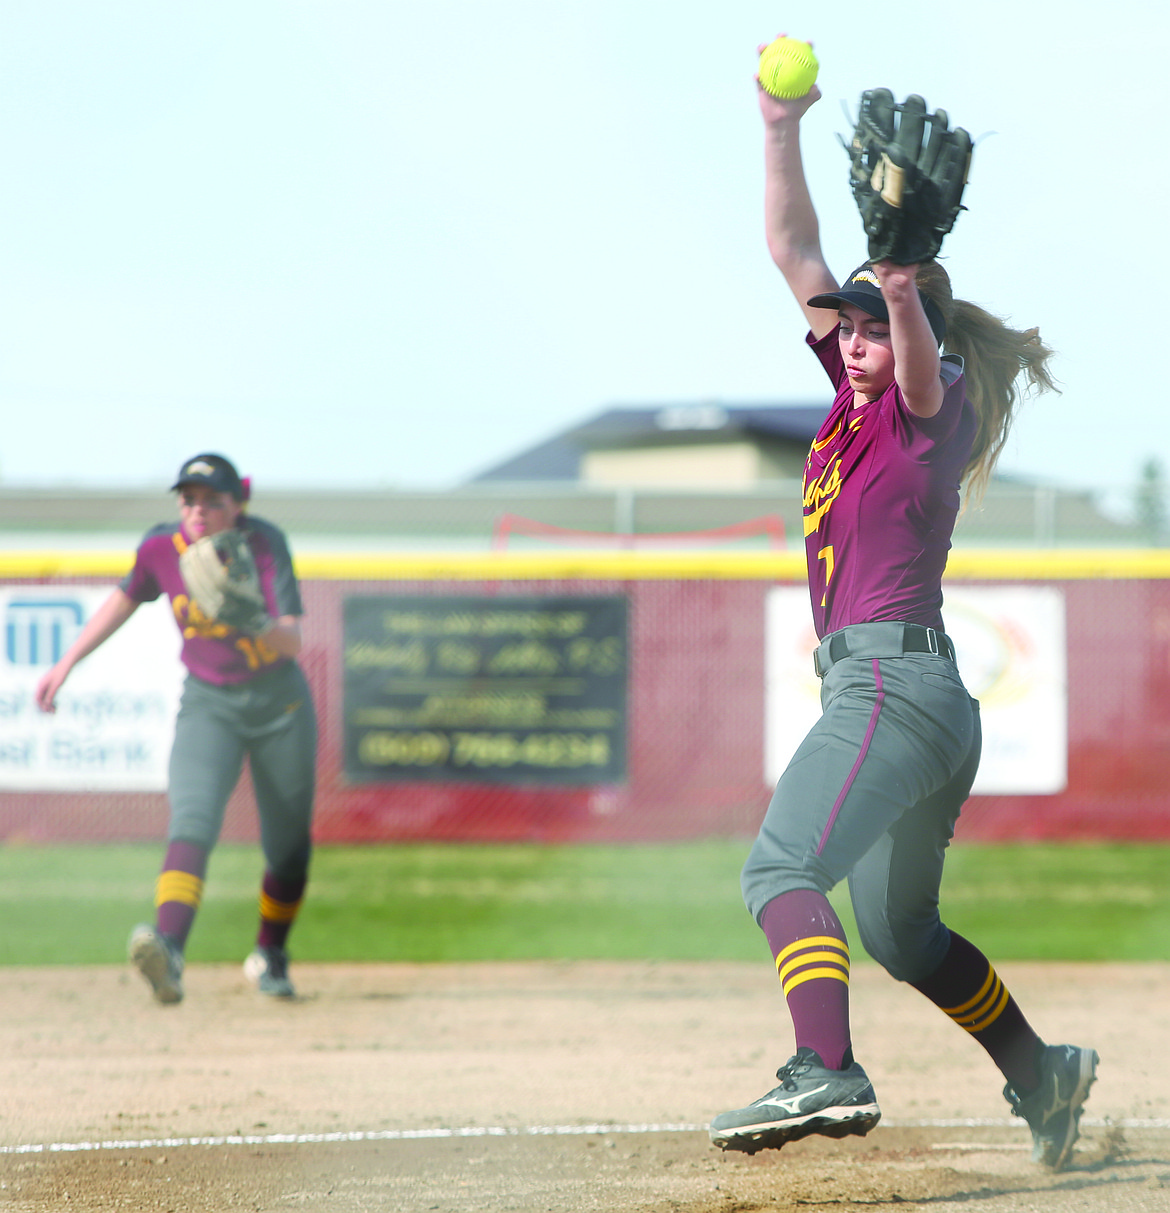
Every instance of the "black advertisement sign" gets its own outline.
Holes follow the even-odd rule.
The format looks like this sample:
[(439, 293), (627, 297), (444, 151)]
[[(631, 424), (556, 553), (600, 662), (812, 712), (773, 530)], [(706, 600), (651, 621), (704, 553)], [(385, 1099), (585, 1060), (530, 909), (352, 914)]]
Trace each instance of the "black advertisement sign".
[(344, 740), (346, 776), (353, 781), (458, 781), (518, 784), (582, 785), (621, 782), (626, 774), (627, 607), (625, 597), (401, 596), (352, 596), (344, 602)]

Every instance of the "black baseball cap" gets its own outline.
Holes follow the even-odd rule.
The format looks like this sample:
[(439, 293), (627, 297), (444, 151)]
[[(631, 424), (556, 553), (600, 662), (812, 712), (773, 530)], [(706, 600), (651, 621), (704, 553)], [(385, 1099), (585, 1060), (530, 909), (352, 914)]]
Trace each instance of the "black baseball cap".
[[(870, 264), (866, 263), (859, 267), (847, 278), (838, 291), (816, 295), (807, 301), (807, 306), (838, 310), (842, 303), (850, 304), (883, 321), (889, 321), (888, 311), (877, 276)], [(932, 331), (937, 341), (941, 344), (946, 334), (946, 323), (941, 311), (934, 301), (919, 291), (919, 295)]]
[(204, 485), (217, 492), (228, 493), (236, 500), (242, 502), (247, 500), (247, 489), (233, 464), (226, 458), (217, 454), (205, 453), (194, 456), (182, 465), (171, 491), (176, 491), (188, 485)]

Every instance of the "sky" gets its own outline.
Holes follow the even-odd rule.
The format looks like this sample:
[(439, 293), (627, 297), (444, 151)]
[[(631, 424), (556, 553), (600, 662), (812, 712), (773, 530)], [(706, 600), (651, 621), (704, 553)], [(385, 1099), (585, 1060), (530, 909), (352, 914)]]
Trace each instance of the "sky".
[(920, 94), (978, 140), (963, 213), (942, 250), (956, 293), (1045, 336), (1064, 392), (1025, 403), (1000, 470), (1064, 486), (1126, 494), (1150, 458), (1170, 468), (1170, 409), (1143, 398), (1143, 360), (1170, 355), (1150, 277), (1163, 274), (1170, 163), (1165, 147), (1166, 5), (1119, 0), (1103, 13), (1078, 1), (984, 0), (976, 7), (912, 0), (879, 5), (625, 0), (3, 0), (0, 36), (0, 486), (167, 486), (185, 458), (203, 449), (227, 453), (259, 487), (446, 489), (609, 407), (719, 402), (728, 405), (828, 402), (827, 380), (804, 345), (802, 320), (765, 248), (762, 219), (762, 130), (755, 94), (756, 47), (782, 31), (814, 42), (824, 98), (805, 118), (804, 157), (830, 267), (841, 279), (866, 256), (841, 144), (864, 88)]

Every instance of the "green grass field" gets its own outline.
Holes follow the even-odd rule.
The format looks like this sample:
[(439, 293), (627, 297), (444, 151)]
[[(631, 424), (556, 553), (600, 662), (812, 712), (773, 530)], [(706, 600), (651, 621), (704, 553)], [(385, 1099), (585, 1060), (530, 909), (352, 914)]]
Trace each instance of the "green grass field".
[[(762, 959), (767, 947), (739, 901), (738, 872), (749, 844), (741, 839), (690, 843), (616, 846), (432, 845), (321, 847), (315, 855), (312, 883), (290, 950), (300, 961), (444, 961), (537, 958)], [(943, 888), (943, 918), (996, 959), (1109, 960), (1170, 960), (1170, 845), (974, 845), (953, 847)], [(0, 847), (0, 965), (122, 962), (126, 938), (135, 922), (152, 919), (153, 884), (162, 854), (162, 845)], [(187, 954), (192, 962), (239, 960), (251, 948), (261, 859), (255, 846), (223, 845), (214, 854), (203, 905)], [(832, 898), (855, 939), (843, 885)]]

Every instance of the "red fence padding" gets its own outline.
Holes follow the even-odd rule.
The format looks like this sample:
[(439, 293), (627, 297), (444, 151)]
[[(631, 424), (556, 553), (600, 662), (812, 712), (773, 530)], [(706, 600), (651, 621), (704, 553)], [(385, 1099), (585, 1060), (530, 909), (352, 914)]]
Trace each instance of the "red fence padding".
[[(540, 581), (305, 581), (305, 667), (321, 721), (316, 836), (320, 842), (346, 843), (421, 840), (535, 841), (539, 842), (667, 840), (754, 834), (771, 794), (764, 782), (764, 604), (770, 583), (760, 580), (566, 579)], [(342, 754), (342, 604), (347, 595), (387, 594), (626, 595), (629, 603), (628, 778), (621, 785), (582, 787), (346, 782)], [(1055, 582), (1065, 593), (1067, 614), (1069, 778), (1067, 789), (1051, 796), (973, 797), (963, 812), (958, 837), (991, 841), (1045, 839), (1170, 840), (1170, 797), (1165, 788), (1170, 762), (1170, 581), (1117, 579)], [(159, 840), (165, 830), (166, 806), (163, 794), (0, 792), (0, 839), (48, 841)], [(223, 837), (240, 841), (257, 838), (252, 795), (245, 777), (229, 804)]]

